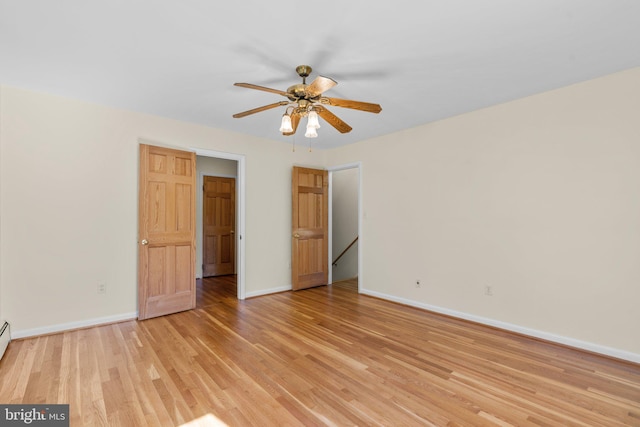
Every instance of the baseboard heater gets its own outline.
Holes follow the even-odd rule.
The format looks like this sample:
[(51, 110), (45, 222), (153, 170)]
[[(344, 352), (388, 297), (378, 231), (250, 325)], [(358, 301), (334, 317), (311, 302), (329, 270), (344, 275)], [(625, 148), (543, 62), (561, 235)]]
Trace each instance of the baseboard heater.
[(10, 332), (10, 326), (8, 322), (4, 321), (3, 323), (2, 321), (2, 325), (0, 328), (0, 358), (1, 360), (9, 343), (11, 339)]

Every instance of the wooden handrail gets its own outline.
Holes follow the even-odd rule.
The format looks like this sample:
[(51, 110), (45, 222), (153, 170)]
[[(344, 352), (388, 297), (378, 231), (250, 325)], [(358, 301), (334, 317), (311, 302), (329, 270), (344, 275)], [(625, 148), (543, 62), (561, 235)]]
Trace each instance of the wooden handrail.
[(340, 255), (333, 261), (332, 266), (338, 265), (337, 264), (338, 260), (355, 244), (359, 237), (360, 236), (356, 236), (356, 238), (348, 245), (346, 249), (344, 249)]

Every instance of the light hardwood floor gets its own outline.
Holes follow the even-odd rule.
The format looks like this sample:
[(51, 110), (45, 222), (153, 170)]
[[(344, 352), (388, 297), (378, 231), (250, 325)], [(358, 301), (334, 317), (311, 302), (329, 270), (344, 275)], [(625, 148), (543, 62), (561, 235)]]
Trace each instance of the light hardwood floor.
[(449, 426), (640, 426), (640, 365), (614, 360), (357, 294), (353, 282), (238, 301), (235, 297), (234, 276), (203, 280), (198, 287), (198, 306), (195, 310), (140, 322), (132, 321), (12, 342), (0, 364), (0, 403), (70, 403), (71, 426), (178, 426), (206, 416), (229, 426), (314, 426), (318, 425)]

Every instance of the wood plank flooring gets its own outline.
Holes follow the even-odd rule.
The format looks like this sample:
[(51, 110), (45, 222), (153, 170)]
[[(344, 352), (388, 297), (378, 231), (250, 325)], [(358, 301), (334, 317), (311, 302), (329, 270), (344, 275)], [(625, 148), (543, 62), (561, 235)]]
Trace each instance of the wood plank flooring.
[(140, 322), (132, 321), (39, 337), (12, 341), (0, 365), (0, 403), (69, 403), (72, 426), (170, 426), (191, 425), (278, 426), (640, 426), (640, 365), (610, 359), (357, 294), (354, 281), (296, 292), (289, 292), (237, 301), (234, 276), (202, 280), (198, 286), (198, 305), (195, 310)]

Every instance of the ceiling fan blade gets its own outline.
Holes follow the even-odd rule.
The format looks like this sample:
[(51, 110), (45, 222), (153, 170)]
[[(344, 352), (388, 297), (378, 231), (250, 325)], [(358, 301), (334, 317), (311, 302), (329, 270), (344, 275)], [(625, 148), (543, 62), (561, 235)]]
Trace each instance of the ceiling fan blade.
[(320, 107), (314, 107), (317, 112), (317, 114), (335, 128), (341, 133), (348, 133), (353, 129), (349, 125), (328, 110), (324, 108)]
[(337, 85), (337, 82), (333, 79), (321, 76), (317, 76), (312, 83), (308, 85), (305, 91), (308, 98), (314, 98), (320, 95), (324, 92), (328, 90)]
[(379, 104), (369, 103), (357, 101), (335, 98), (323, 97), (322, 100), (328, 102), (329, 105), (346, 108), (354, 109), (367, 112), (375, 113), (379, 113), (382, 109)]
[(235, 86), (243, 87), (253, 89), (279, 94), (283, 96), (287, 97), (290, 95), (287, 92), (262, 86), (252, 84), (248, 83), (234, 83)]
[(292, 129), (294, 129), (290, 132), (283, 132), (283, 135), (288, 136), (295, 134), (299, 123), (300, 121), (301, 116), (299, 113), (295, 112), (291, 114), (291, 121)]
[(236, 118), (240, 118), (256, 113), (275, 108), (281, 106), (288, 105), (288, 101), (281, 101), (279, 102), (259, 107), (239, 113), (234, 114), (233, 117)]

